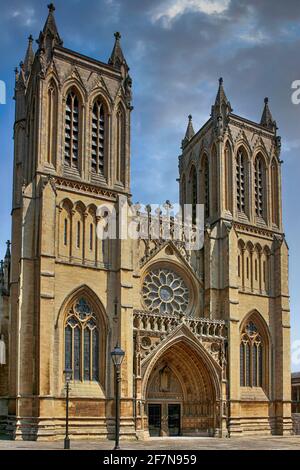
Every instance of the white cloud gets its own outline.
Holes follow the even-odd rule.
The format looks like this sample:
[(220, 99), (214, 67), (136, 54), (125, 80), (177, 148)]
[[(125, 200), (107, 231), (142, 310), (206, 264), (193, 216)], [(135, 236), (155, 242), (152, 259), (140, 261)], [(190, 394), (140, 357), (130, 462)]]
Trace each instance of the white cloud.
[(12, 19), (16, 19), (24, 25), (26, 26), (30, 26), (35, 23), (36, 20), (35, 15), (35, 11), (34, 9), (29, 7), (28, 9), (23, 11), (17, 10), (15, 10), (11, 11), (10, 16)]
[(265, 44), (269, 43), (270, 39), (267, 35), (264, 34), (260, 31), (256, 31), (252, 30), (241, 34), (239, 35), (239, 39), (246, 43), (250, 44), (251, 45), (256, 45)]
[(209, 15), (221, 14), (228, 9), (231, 0), (167, 0), (158, 7), (152, 11), (151, 16), (152, 21), (156, 22), (162, 19), (164, 27), (170, 27), (172, 22), (177, 18), (183, 15), (188, 12), (194, 12), (203, 13)]

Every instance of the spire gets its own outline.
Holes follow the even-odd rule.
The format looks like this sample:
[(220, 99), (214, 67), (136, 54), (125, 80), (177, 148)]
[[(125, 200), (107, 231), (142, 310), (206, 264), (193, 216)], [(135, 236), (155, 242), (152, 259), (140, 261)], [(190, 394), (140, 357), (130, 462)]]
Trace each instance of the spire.
[(114, 67), (120, 70), (123, 65), (124, 65), (126, 74), (129, 70), (129, 68), (124, 57), (120, 42), (121, 36), (122, 35), (118, 32), (117, 31), (114, 35), (115, 39), (115, 42), (113, 50), (109, 60), (108, 63)]
[(58, 31), (54, 15), (55, 7), (53, 3), (48, 5), (49, 13), (43, 30), (40, 34), (38, 41), (39, 47), (46, 50), (50, 46), (51, 50), (55, 46), (62, 46), (63, 42), (60, 37)]
[(184, 138), (182, 142), (182, 147), (184, 147), (192, 138), (195, 134), (192, 122), (192, 115), (189, 115), (188, 118), (188, 123), (186, 133)]
[(212, 116), (215, 117), (221, 116), (224, 117), (233, 111), (229, 101), (226, 96), (223, 84), (223, 77), (219, 78), (219, 86), (214, 106), (212, 108)]
[(185, 136), (186, 139), (191, 140), (195, 133), (193, 128), (192, 119), (192, 115), (189, 115), (188, 118), (188, 124)]
[(269, 108), (269, 100), (267, 96), (264, 100), (264, 107), (260, 123), (262, 126), (266, 127), (271, 130), (275, 131), (277, 127), (276, 125), (276, 121), (274, 120), (273, 119), (271, 112)]
[(31, 69), (34, 59), (35, 55), (34, 53), (32, 43), (33, 45), (33, 38), (31, 34), (28, 39), (28, 45), (24, 61), (24, 65), (25, 75), (26, 79), (30, 75)]

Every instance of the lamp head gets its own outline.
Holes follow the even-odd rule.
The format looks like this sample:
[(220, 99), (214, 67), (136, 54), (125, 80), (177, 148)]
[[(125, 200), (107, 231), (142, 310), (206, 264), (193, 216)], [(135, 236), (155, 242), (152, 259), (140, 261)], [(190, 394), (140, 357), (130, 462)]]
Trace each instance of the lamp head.
[(66, 383), (68, 383), (72, 380), (72, 376), (73, 372), (72, 369), (65, 369), (64, 371), (65, 379)]
[(119, 345), (117, 344), (113, 351), (111, 353), (111, 357), (113, 362), (115, 366), (121, 366), (122, 363), (125, 355), (125, 352), (121, 349)]

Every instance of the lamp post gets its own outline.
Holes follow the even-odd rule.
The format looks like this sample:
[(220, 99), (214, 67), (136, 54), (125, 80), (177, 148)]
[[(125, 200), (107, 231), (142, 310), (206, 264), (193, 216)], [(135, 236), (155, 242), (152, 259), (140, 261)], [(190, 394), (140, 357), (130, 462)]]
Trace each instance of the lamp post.
[(66, 387), (66, 423), (65, 434), (64, 445), (64, 449), (68, 450), (70, 449), (69, 428), (69, 399), (70, 381), (72, 380), (72, 376), (73, 370), (69, 369), (64, 370), (64, 371)]
[(116, 393), (115, 400), (115, 445), (114, 450), (119, 450), (120, 448), (119, 444), (120, 424), (120, 385), (121, 377), (120, 373), (121, 365), (125, 356), (125, 352), (121, 349), (118, 343), (111, 353), (111, 357), (115, 368), (115, 395)]

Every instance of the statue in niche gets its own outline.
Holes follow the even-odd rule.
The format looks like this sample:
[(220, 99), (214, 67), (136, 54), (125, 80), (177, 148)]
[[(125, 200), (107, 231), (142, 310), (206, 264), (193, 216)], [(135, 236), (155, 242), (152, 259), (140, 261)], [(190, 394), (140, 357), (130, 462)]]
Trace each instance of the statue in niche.
[(171, 371), (167, 365), (160, 370), (159, 374), (160, 382), (160, 387), (159, 385), (160, 392), (168, 392), (170, 391), (171, 377)]

